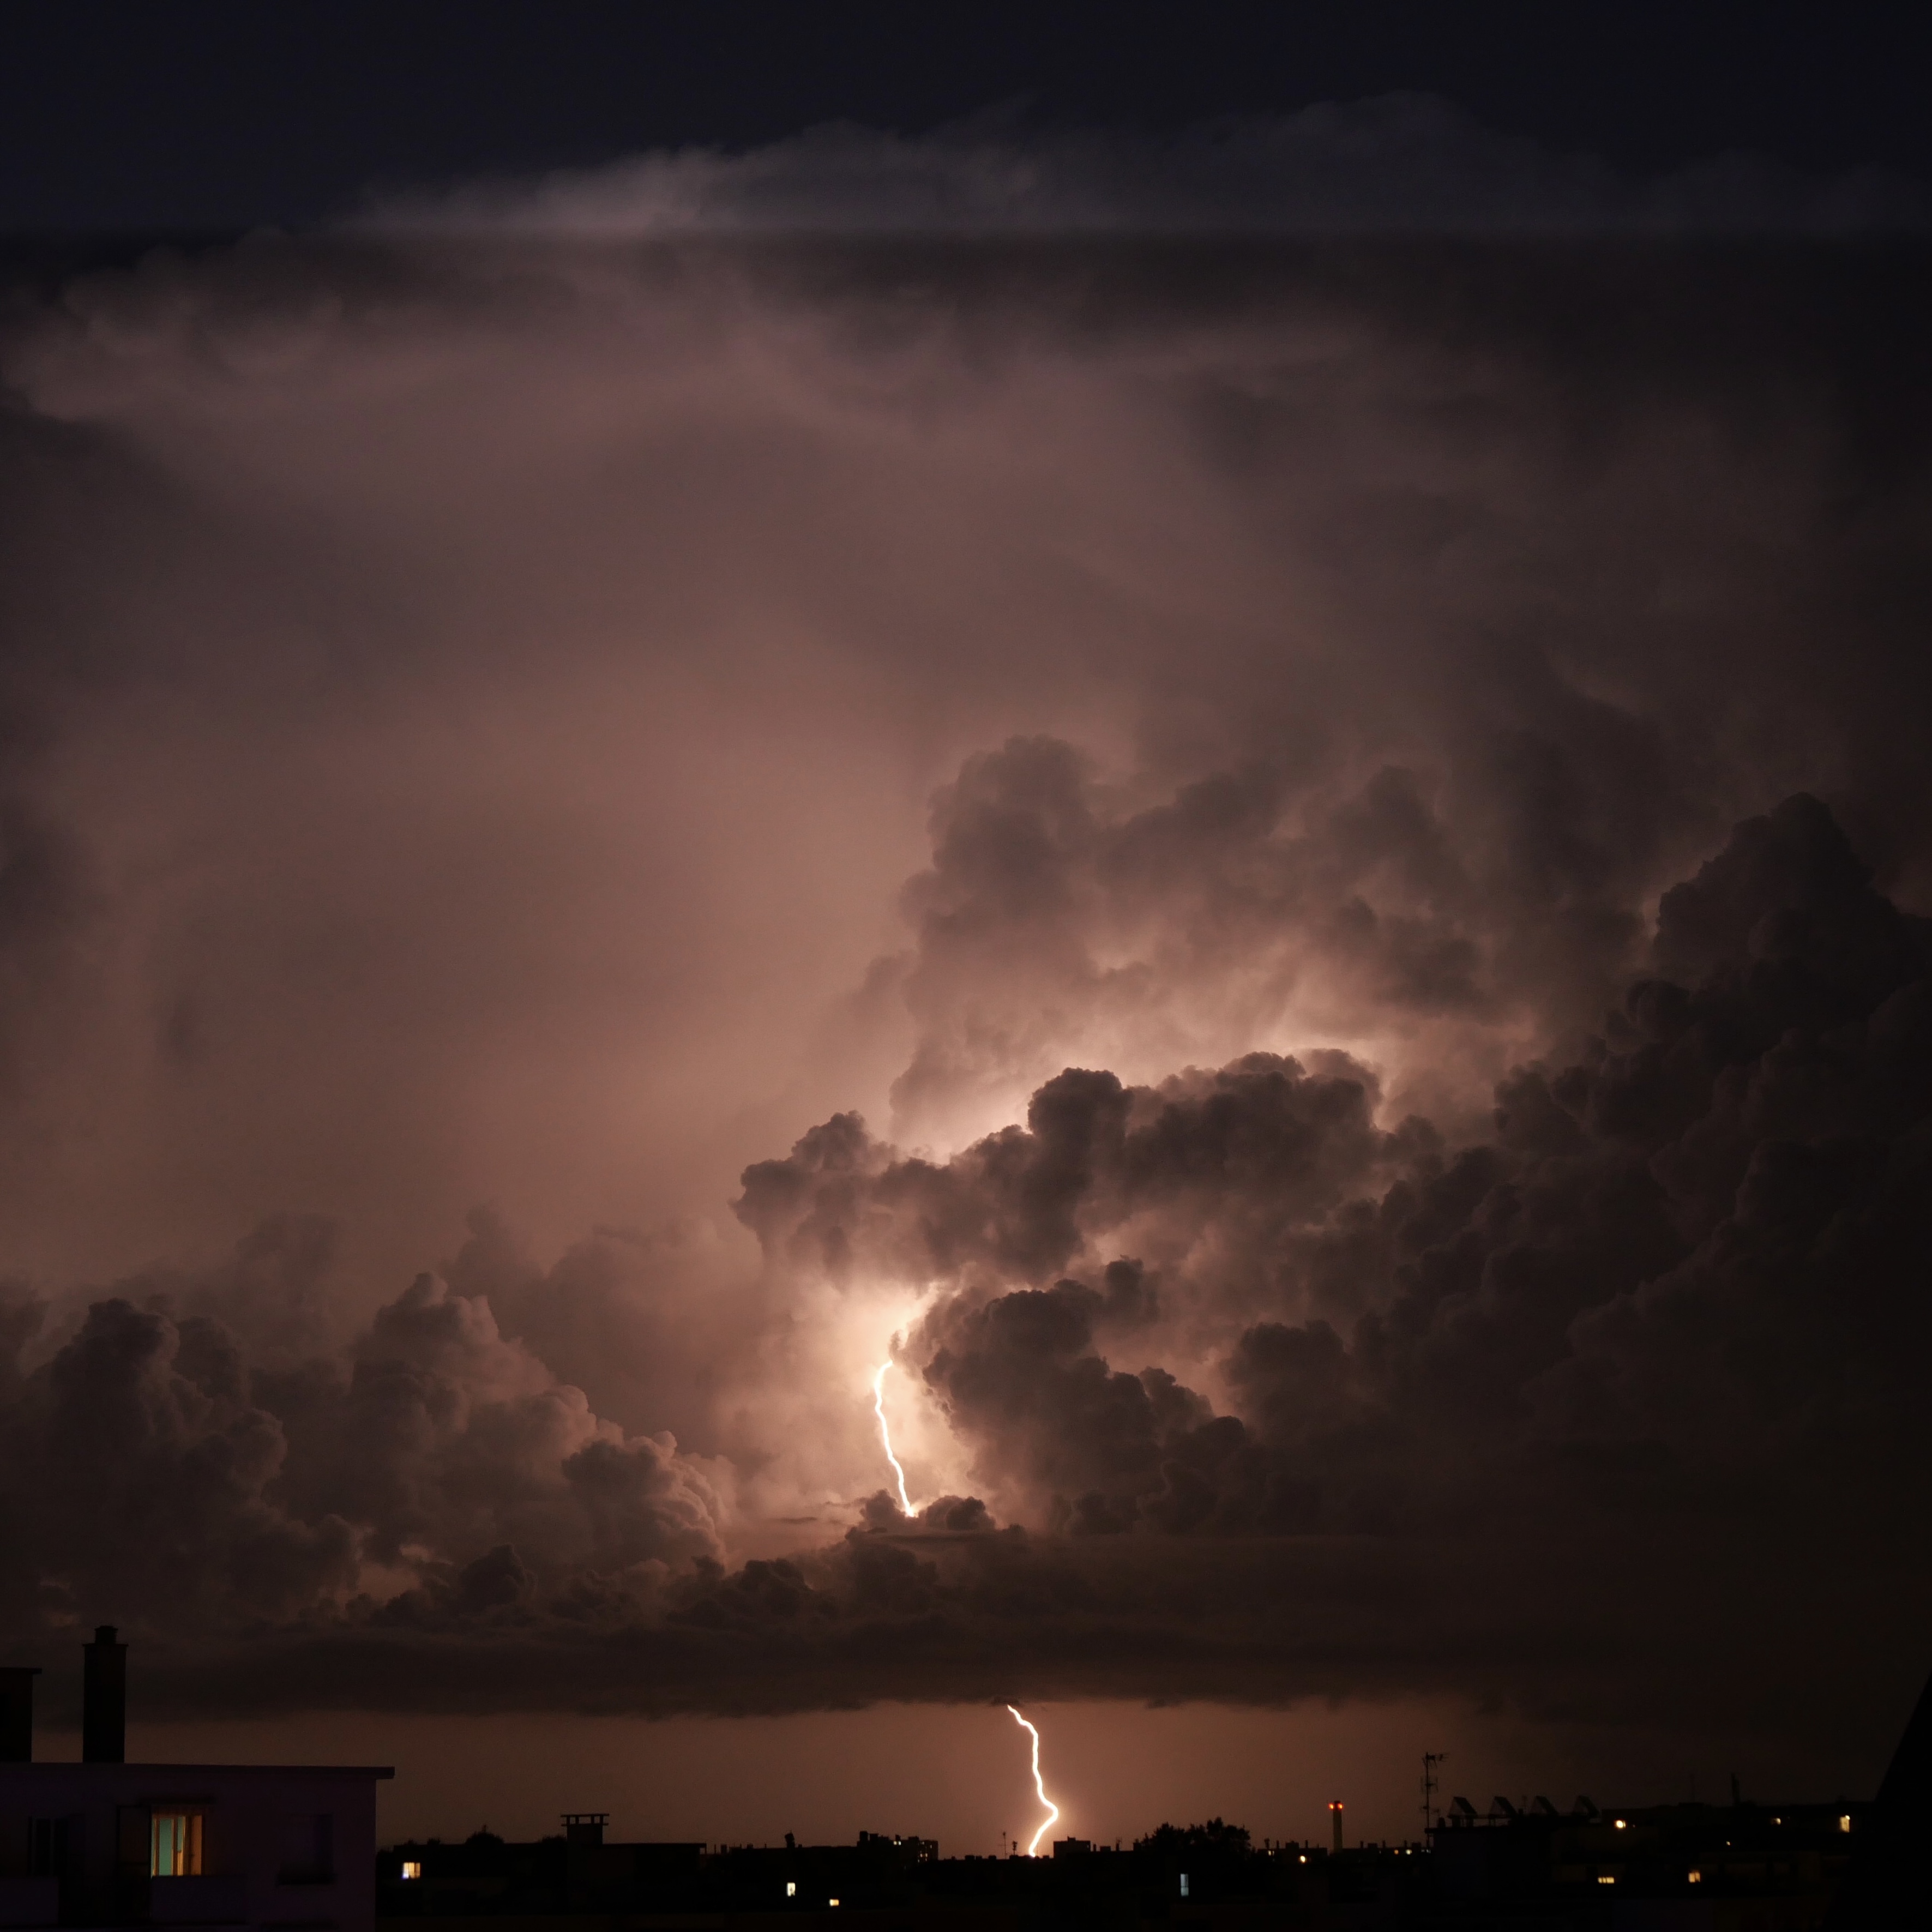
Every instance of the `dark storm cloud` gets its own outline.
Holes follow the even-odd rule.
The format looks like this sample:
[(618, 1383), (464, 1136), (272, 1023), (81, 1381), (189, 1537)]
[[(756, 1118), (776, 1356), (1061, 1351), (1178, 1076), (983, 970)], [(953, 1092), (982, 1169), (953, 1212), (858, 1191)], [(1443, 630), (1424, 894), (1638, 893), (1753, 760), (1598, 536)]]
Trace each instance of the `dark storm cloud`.
[[(0, 1023), (18, 1044), (0, 1118), (6, 1226), (0, 1555), (14, 1648), (108, 1617), (140, 1631), (155, 1709), (260, 1709), (317, 1702), (739, 1710), (999, 1694), (1283, 1698), (1438, 1688), (1670, 1722), (1736, 1716), (1782, 1653), (1822, 1657), (1804, 1722), (1870, 1723), (1870, 1678), (1916, 1653), (1928, 1580), (1898, 1525), (1922, 1510), (1927, 880), (1923, 764), (1928, 284), (1912, 248), (1060, 242), (601, 248), (444, 238), (251, 243), (83, 278), (10, 314), (4, 585), (9, 736), (0, 749)], [(916, 1510), (895, 1508), (868, 1391), (886, 1358)]]
[(263, 1229), (210, 1282), (126, 1282), (121, 1294), (97, 1301), (38, 1366), (22, 1372), (18, 1360), (47, 1312), (21, 1298), (8, 1306), (4, 1430), (8, 1470), (0, 1509), (10, 1528), (8, 1586), (14, 1617), (60, 1616), (65, 1604), (112, 1600), (130, 1604), (155, 1630), (208, 1630), (310, 1618), (388, 1567), (423, 1582), (386, 1597), (385, 1615), (407, 1619), (426, 1601), (478, 1608), (497, 1600), (488, 1583), (464, 1582), (442, 1551), (493, 1549), (512, 1537), (537, 1562), (601, 1563), (644, 1571), (715, 1553), (718, 1501), (702, 1473), (679, 1456), (670, 1436), (633, 1437), (592, 1414), (584, 1396), (499, 1332), (488, 1304), (422, 1276), (338, 1354), (250, 1346), (220, 1318), (184, 1310), (231, 1298), (236, 1277), (256, 1275), (255, 1326), (286, 1335), (302, 1311), (299, 1273), (262, 1285), (259, 1262), (283, 1231)]

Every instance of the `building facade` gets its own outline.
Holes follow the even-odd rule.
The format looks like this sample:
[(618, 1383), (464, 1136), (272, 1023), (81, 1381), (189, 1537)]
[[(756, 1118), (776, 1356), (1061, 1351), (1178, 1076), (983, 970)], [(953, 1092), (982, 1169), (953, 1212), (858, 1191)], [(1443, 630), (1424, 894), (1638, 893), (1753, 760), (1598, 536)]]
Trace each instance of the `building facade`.
[(86, 1647), (82, 1762), (33, 1762), (31, 1722), (20, 1720), (23, 1682), (31, 1689), (31, 1672), (5, 1672), (5, 1756), (0, 1760), (0, 1928), (203, 1926), (308, 1932), (373, 1932), (375, 1909), (376, 1786), (389, 1768), (128, 1764), (124, 1760), (124, 1650), (110, 1626)]

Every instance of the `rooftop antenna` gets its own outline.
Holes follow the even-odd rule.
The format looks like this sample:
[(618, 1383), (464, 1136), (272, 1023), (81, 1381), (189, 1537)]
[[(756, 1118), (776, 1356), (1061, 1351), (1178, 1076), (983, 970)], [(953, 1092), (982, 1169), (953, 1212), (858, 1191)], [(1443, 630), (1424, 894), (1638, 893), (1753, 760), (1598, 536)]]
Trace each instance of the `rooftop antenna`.
[(1445, 1760), (1447, 1754), (1425, 1751), (1423, 1754), (1423, 1769), (1421, 1778), (1421, 1808), (1424, 1822), (1425, 1837), (1435, 1826), (1437, 1815), (1432, 1799), (1439, 1783), (1435, 1774), (1436, 1768)]

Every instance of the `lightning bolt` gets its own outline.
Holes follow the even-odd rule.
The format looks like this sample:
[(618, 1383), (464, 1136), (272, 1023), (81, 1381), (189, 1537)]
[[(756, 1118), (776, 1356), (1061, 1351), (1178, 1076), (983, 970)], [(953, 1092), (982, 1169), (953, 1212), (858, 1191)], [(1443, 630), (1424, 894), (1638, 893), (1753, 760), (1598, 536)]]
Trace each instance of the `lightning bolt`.
[(1027, 1856), (1038, 1856), (1037, 1847), (1041, 1839), (1060, 1817), (1060, 1810), (1046, 1794), (1040, 1767), (1040, 1738), (1037, 1729), (1014, 1707), (1010, 1705), (1006, 1706), (1017, 1723), (1030, 1734), (1031, 1742), (1031, 1768), (1037, 1797), (1050, 1814), (1036, 1830), (1028, 1845)]
[(883, 1380), (891, 1364), (890, 1359), (879, 1366), (873, 1381), (874, 1404), (884, 1453), (892, 1468), (896, 1481), (899, 1502), (902, 1514), (909, 1517), (915, 1514), (907, 1489), (904, 1471), (893, 1451), (889, 1427), (883, 1403)]

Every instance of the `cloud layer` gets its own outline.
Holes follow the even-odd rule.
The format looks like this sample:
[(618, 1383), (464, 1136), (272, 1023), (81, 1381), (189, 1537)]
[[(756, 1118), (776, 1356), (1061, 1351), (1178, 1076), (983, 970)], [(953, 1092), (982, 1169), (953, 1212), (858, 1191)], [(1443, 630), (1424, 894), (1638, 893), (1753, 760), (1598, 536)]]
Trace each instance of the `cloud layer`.
[(1412, 92), (1314, 106), (1283, 117), (1235, 116), (1160, 135), (1038, 128), (1014, 110), (986, 113), (916, 138), (836, 122), (748, 152), (698, 148), (655, 152), (597, 169), (381, 201), (364, 220), (380, 230), (522, 230), (586, 237), (743, 235), (1376, 234), (1479, 236), (1753, 234), (1827, 235), (1922, 230), (1929, 210), (1920, 184), (1873, 168), (1821, 180), (1754, 154), (1730, 152), (1656, 179), (1628, 179), (1590, 154), (1553, 153), (1532, 140), (1496, 134), (1442, 98)]
[[(1882, 1733), (1924, 1628), (1922, 1293), (1932, 1046), (1922, 758), (1928, 286), (1912, 248), (1097, 242), (626, 244), (389, 234), (154, 256), (14, 300), (0, 436), (6, 730), (0, 739), (0, 1612), (20, 1654), (108, 1617), (139, 1630), (161, 1706), (788, 1710), (898, 1698), (1468, 1694), (1551, 1715), (1738, 1726), (1808, 1658), (1778, 1720), (1795, 1737)], [(890, 1496), (870, 1394), (878, 1364), (916, 1513)]]

